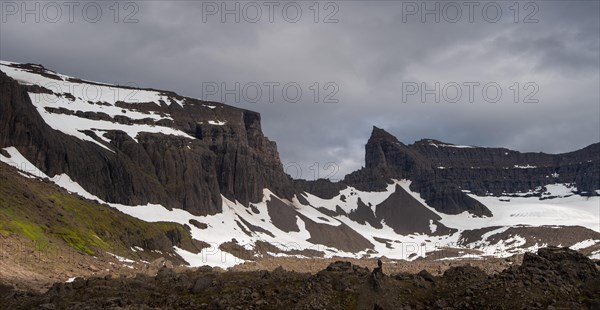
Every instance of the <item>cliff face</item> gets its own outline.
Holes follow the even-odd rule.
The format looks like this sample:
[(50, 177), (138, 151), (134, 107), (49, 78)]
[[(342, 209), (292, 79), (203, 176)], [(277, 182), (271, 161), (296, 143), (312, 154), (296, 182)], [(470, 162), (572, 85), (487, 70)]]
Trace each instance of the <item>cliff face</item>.
[(453, 145), (434, 140), (422, 140), (408, 146), (398, 141), (395, 137), (381, 129), (374, 127), (370, 138), (365, 147), (365, 168), (349, 174), (343, 182), (364, 190), (383, 190), (388, 179), (412, 179), (411, 189), (421, 194), (428, 204), (443, 213), (456, 214), (467, 211), (477, 215), (491, 215), (488, 209), (482, 204), (466, 195), (462, 190), (467, 190), (478, 195), (500, 195), (504, 193), (526, 193), (549, 184), (560, 183), (575, 184), (582, 195), (594, 195), (596, 189), (600, 188), (599, 180), (600, 170), (600, 144), (595, 144), (575, 152), (553, 155), (538, 153), (522, 153), (502, 148), (489, 148)]
[(526, 192), (553, 183), (568, 183), (575, 184), (582, 195), (592, 195), (596, 189), (600, 188), (599, 178), (600, 172), (600, 142), (574, 152), (554, 155), (541, 153), (522, 153), (502, 148), (462, 147), (458, 147), (431, 140), (421, 140), (410, 147), (428, 158), (435, 174), (436, 178), (447, 179), (451, 180), (463, 189), (467, 189), (478, 195)]
[(284, 172), (275, 143), (267, 139), (261, 131), (260, 114), (244, 110), (239, 114), (232, 117), (239, 118), (237, 122), (228, 126), (215, 126), (208, 124), (197, 124), (195, 130), (195, 137), (216, 156), (216, 171), (218, 176), (219, 190), (223, 195), (231, 199), (236, 199), (245, 204), (262, 200), (262, 190), (267, 187), (282, 197), (291, 197), (294, 193), (291, 180)]
[[(54, 81), (65, 83), (91, 85), (102, 90), (102, 84), (66, 78), (36, 65), (15, 65), (3, 65), (2, 69), (18, 77), (34, 73), (51, 80), (34, 84), (19, 82), (0, 71), (1, 92), (0, 97), (0, 148), (14, 146), (31, 162), (49, 176), (65, 173), (91, 193), (104, 200), (128, 205), (161, 204), (167, 207), (185, 209), (196, 215), (214, 214), (221, 211), (221, 194), (230, 199), (245, 203), (261, 200), (263, 188), (269, 188), (281, 197), (290, 197), (294, 191), (289, 177), (284, 174), (275, 144), (262, 134), (259, 114), (218, 103), (212, 103), (178, 96), (172, 93), (150, 90), (138, 90), (142, 92), (159, 94), (160, 101), (145, 102), (147, 96), (140, 96), (140, 101), (134, 103), (117, 100), (110, 102), (100, 99), (96, 101), (81, 98), (76, 94), (56, 92), (46, 86)], [(120, 110), (118, 115), (111, 115), (111, 107)], [(61, 118), (62, 122), (56, 122), (56, 118)]]
[[(525, 193), (555, 183), (574, 183), (581, 195), (595, 195), (600, 186), (600, 144), (595, 144), (581, 150), (565, 154), (522, 153), (502, 148), (486, 148), (454, 145), (434, 140), (422, 140), (408, 146), (384, 130), (375, 127), (365, 147), (365, 168), (349, 174), (342, 182), (292, 180), (284, 173), (275, 144), (263, 135), (259, 113), (220, 104), (183, 97), (171, 92), (106, 85), (67, 77), (46, 69), (38, 65), (3, 63), (0, 79), (2, 89), (0, 147), (16, 147), (34, 164), (49, 176), (65, 173), (87, 190), (104, 200), (129, 205), (160, 204), (170, 208), (181, 208), (197, 215), (215, 214), (221, 212), (221, 195), (245, 204), (262, 200), (263, 188), (268, 188), (281, 198), (291, 198), (296, 191), (306, 191), (329, 199), (348, 185), (367, 191), (383, 191), (391, 179), (411, 179), (411, 190), (418, 192), (428, 204), (443, 213), (456, 214), (466, 211), (476, 215), (492, 215), (484, 205), (465, 194), (465, 189), (477, 195), (500, 195), (504, 193)], [(91, 99), (75, 91), (76, 87), (93, 89), (104, 93)], [(68, 83), (67, 92), (55, 86)], [(120, 91), (126, 96), (112, 96)]]
[(438, 177), (432, 168), (429, 158), (413, 147), (401, 143), (395, 137), (381, 129), (374, 127), (370, 138), (366, 145), (365, 168), (350, 174), (345, 178), (344, 182), (361, 189), (368, 190), (381, 190), (390, 179), (412, 179), (411, 189), (420, 193), (422, 198), (431, 206), (441, 212), (449, 214), (456, 214), (468, 211), (476, 215), (490, 216), (491, 212), (482, 204), (463, 193), (457, 185), (448, 179)]

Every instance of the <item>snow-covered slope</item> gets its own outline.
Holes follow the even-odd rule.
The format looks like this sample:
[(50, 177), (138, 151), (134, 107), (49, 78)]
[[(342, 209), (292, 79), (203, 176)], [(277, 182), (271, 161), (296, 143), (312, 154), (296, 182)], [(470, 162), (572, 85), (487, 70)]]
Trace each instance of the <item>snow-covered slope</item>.
[[(257, 241), (266, 242), (280, 249), (279, 253), (267, 253), (271, 255), (307, 256), (308, 250), (320, 252), (326, 257), (338, 256), (359, 258), (364, 256), (375, 257), (383, 256), (410, 260), (426, 256), (444, 247), (459, 247), (464, 231), (491, 228), (489, 232), (482, 234), (481, 239), (461, 246), (481, 251), (480, 254), (469, 254), (468, 259), (487, 255), (506, 256), (543, 246), (548, 242), (523, 247), (528, 236), (516, 236), (490, 243), (490, 237), (514, 227), (530, 226), (534, 227), (551, 226), (547, 229), (559, 230), (565, 226), (582, 226), (599, 233), (600, 211), (599, 213), (600, 197), (584, 197), (577, 195), (552, 199), (541, 200), (537, 197), (517, 198), (473, 196), (491, 209), (495, 216), (485, 218), (475, 217), (467, 213), (452, 215), (440, 213), (425, 204), (418, 193), (410, 191), (410, 180), (396, 180), (383, 192), (364, 192), (348, 186), (332, 199), (323, 199), (308, 193), (303, 194), (306, 202), (302, 203), (296, 198), (290, 201), (277, 197), (265, 188), (263, 200), (248, 207), (223, 197), (223, 212), (212, 216), (197, 216), (180, 209), (169, 209), (157, 204), (133, 206), (111, 203), (109, 205), (123, 212), (148, 222), (169, 221), (189, 225), (193, 238), (209, 243), (210, 247), (197, 254), (189, 253), (182, 249), (176, 249), (179, 254), (192, 265), (212, 265), (226, 267), (243, 262), (238, 253), (230, 253), (218, 248), (222, 244), (234, 240), (246, 250), (255, 250), (257, 258), (262, 255), (257, 247)], [(427, 208), (441, 217), (439, 223), (456, 230), (449, 234), (435, 235), (436, 225), (430, 225), (430, 233), (398, 234), (384, 222), (381, 227), (374, 227), (367, 222), (361, 224), (351, 219), (347, 214), (357, 210), (360, 201), (375, 206), (379, 205), (394, 193), (396, 184), (400, 186)], [(306, 228), (306, 218), (320, 225), (336, 227), (344, 224), (365, 238), (374, 246), (370, 249), (354, 252), (343, 251), (332, 246), (309, 241), (311, 234)], [(277, 227), (267, 205), (273, 199), (279, 199), (293, 209), (298, 231), (285, 231)], [(4, 148), (10, 157), (0, 156), (0, 160), (36, 177), (47, 177), (26, 160), (15, 148)], [(60, 186), (83, 197), (104, 202), (87, 191), (63, 173), (50, 179)], [(600, 237), (566, 245), (578, 249), (587, 248), (600, 243)], [(338, 205), (346, 214), (335, 215), (322, 213), (320, 207), (335, 212)], [(554, 189), (559, 189), (565, 194), (565, 185), (556, 185)], [(203, 228), (195, 226), (194, 221), (207, 225)], [(371, 208), (375, 214), (377, 208)]]
[[(30, 99), (46, 123), (51, 127), (64, 133), (86, 141), (96, 143), (100, 146), (109, 150), (106, 145), (85, 134), (84, 131), (93, 131), (101, 138), (106, 141), (104, 134), (108, 131), (119, 130), (126, 133), (135, 141), (140, 132), (157, 133), (182, 136), (192, 139), (194, 138), (180, 130), (156, 124), (161, 121), (170, 121), (174, 120), (168, 115), (154, 110), (145, 109), (144, 113), (137, 109), (135, 104), (140, 104), (140, 110), (143, 103), (151, 103), (157, 106), (175, 104), (183, 106), (184, 100), (156, 91), (127, 88), (79, 80), (60, 74), (50, 75), (49, 71), (44, 69), (45, 75), (33, 73), (31, 66), (19, 69), (18, 64), (1, 61), (0, 70), (21, 83), (32, 86), (38, 86), (52, 90), (54, 93), (29, 93)], [(145, 121), (151, 124), (127, 124), (113, 121), (115, 116), (123, 116), (133, 121)], [(105, 115), (113, 120), (95, 119), (85, 118), (83, 113)], [(211, 123), (216, 121), (207, 121)]]
[[(163, 91), (116, 86), (77, 79), (56, 73), (39, 66), (0, 62), (0, 70), (26, 88), (28, 100), (46, 125), (62, 134), (58, 137), (74, 145), (54, 154), (46, 141), (7, 140), (0, 147), (0, 160), (20, 170), (23, 177), (46, 178), (75, 194), (107, 204), (125, 213), (149, 222), (170, 221), (188, 225), (193, 238), (211, 245), (197, 255), (176, 247), (176, 252), (192, 265), (214, 265), (228, 267), (246, 260), (265, 256), (380, 257), (407, 259), (430, 258), (446, 247), (462, 247), (470, 258), (488, 255), (505, 256), (550, 244), (568, 246), (582, 250), (600, 247), (600, 197), (578, 189), (578, 184), (564, 182), (566, 177), (582, 181), (588, 187), (593, 186), (593, 179), (585, 170), (586, 164), (595, 165), (595, 157), (585, 162), (585, 154), (569, 154), (569, 160), (584, 162), (581, 169), (571, 169), (570, 162), (556, 169), (548, 157), (449, 144), (429, 139), (407, 147), (377, 128), (367, 147), (367, 170), (358, 172), (344, 182), (314, 191), (294, 187), (283, 171), (274, 144), (261, 135), (259, 115), (217, 103), (209, 103)], [(499, 182), (469, 180), (482, 174), (482, 169), (498, 174)], [(518, 174), (520, 180), (512, 187), (504, 173)], [(502, 185), (488, 190), (501, 193), (484, 195), (487, 189), (480, 184)], [(20, 128), (19, 117), (10, 117), (11, 127)], [(507, 193), (505, 188), (518, 188), (519, 192)], [(528, 173), (537, 180), (527, 183)], [(478, 163), (464, 162), (464, 158), (470, 158)], [(72, 148), (84, 148), (85, 152), (76, 152)], [(386, 171), (383, 177), (372, 171)], [(438, 184), (445, 188), (436, 193)], [(595, 249), (589, 255), (599, 255)]]

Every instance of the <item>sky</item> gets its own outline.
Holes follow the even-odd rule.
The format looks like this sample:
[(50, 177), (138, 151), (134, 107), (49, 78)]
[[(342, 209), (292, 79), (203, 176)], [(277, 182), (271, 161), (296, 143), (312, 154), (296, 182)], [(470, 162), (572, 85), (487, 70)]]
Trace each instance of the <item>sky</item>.
[(186, 96), (221, 102), (261, 113), (264, 134), (277, 143), (283, 165), (293, 177), (309, 179), (324, 177), (336, 180), (364, 165), (364, 147), (374, 126), (385, 129), (407, 145), (425, 137), (456, 144), (511, 148), (520, 151), (557, 153), (572, 151), (600, 141), (600, 6), (598, 1), (473, 2), (413, 1), (276, 1), (170, 1), (106, 2), (0, 1), (0, 59), (24, 63), (39, 63), (52, 70), (89, 80), (170, 90)]

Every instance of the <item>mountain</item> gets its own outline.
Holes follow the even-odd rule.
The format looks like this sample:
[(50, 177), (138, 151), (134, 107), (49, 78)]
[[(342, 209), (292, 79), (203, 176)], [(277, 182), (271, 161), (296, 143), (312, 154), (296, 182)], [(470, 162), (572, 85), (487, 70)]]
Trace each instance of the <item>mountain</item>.
[[(456, 145), (428, 139), (405, 145), (385, 130), (375, 127), (365, 147), (365, 166), (339, 182), (294, 180), (285, 174), (275, 144), (262, 134), (260, 114), (219, 103), (180, 96), (172, 92), (98, 83), (65, 76), (38, 65), (0, 62), (0, 160), (10, 166), (17, 178), (37, 178), (56, 184), (84, 201), (112, 207), (121, 212), (147, 222), (174, 222), (188, 227), (192, 242), (205, 245), (199, 253), (173, 245), (173, 254), (190, 264), (230, 266), (245, 260), (273, 256), (339, 256), (420, 259), (444, 254), (449, 247), (468, 249), (471, 256), (506, 256), (548, 245), (572, 246), (594, 257), (600, 255), (600, 142), (567, 154), (522, 153), (506, 149)], [(11, 203), (3, 201), (2, 210), (8, 212)]]
[(355, 172), (346, 177), (345, 182), (349, 184), (367, 189), (381, 189), (382, 180), (393, 178), (414, 180), (411, 189), (420, 193), (427, 203), (438, 211), (449, 214), (457, 214), (466, 211), (479, 216), (492, 216), (490, 212), (484, 205), (469, 197), (463, 190), (480, 196), (489, 195), (499, 196), (508, 193), (528, 192), (533, 189), (556, 183), (577, 185), (578, 193), (585, 196), (598, 194), (594, 191), (600, 188), (600, 143), (596, 143), (576, 152), (554, 155), (539, 153), (522, 153), (502, 148), (488, 148), (456, 145), (429, 139), (422, 140), (410, 145), (405, 145), (383, 130), (375, 127), (366, 147), (366, 165), (364, 169)]
[(153, 203), (186, 210), (196, 215), (215, 214), (221, 212), (221, 195), (245, 204), (262, 198), (262, 189), (268, 187), (283, 197), (289, 197), (292, 192), (291, 181), (283, 172), (275, 144), (262, 135), (259, 114), (221, 104), (182, 97), (170, 92), (113, 86), (70, 78), (45, 69), (40, 65), (3, 64), (0, 80), (2, 86), (0, 123), (2, 127), (0, 145), (17, 147), (38, 168), (50, 175), (66, 173), (76, 182), (104, 200), (129, 205)]

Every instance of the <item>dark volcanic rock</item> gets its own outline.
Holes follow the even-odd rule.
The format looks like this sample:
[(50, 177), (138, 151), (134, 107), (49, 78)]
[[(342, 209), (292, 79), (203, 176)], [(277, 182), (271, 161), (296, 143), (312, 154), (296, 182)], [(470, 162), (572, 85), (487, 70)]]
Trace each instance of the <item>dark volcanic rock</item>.
[[(596, 143), (578, 151), (555, 155), (540, 153), (522, 153), (502, 148), (466, 147), (453, 147), (449, 144), (431, 140), (420, 140), (410, 147), (429, 159), (432, 167), (444, 167), (444, 169), (434, 169), (435, 174), (438, 178), (449, 179), (461, 188), (471, 190), (474, 194), (483, 195), (490, 193), (497, 195), (504, 193), (526, 192), (537, 187), (555, 183), (576, 183), (579, 190), (594, 195), (594, 190), (599, 188), (600, 184), (600, 143)], [(521, 168), (528, 166), (532, 168)]]
[(394, 137), (382, 129), (374, 127), (370, 138), (366, 145), (365, 168), (347, 175), (343, 181), (362, 190), (383, 190), (390, 179), (412, 179), (411, 190), (418, 191), (426, 202), (440, 212), (451, 214), (456, 214), (467, 211), (477, 215), (491, 215), (490, 211), (482, 204), (463, 193), (457, 185), (449, 180), (436, 177), (432, 164), (428, 158), (417, 150), (400, 142)]
[[(262, 189), (269, 188), (280, 197), (291, 198), (294, 192), (293, 186), (288, 176), (284, 173), (275, 144), (262, 135), (259, 114), (215, 103), (219, 108), (214, 111), (205, 107), (206, 102), (187, 98), (183, 107), (176, 104), (158, 106), (153, 103), (149, 105), (137, 104), (136, 109), (140, 110), (154, 108), (155, 112), (169, 114), (174, 120), (171, 126), (194, 136), (196, 140), (158, 134), (142, 133), (137, 137), (138, 143), (121, 131), (109, 131), (103, 135), (112, 142), (107, 143), (99, 138), (92, 131), (86, 133), (110, 150), (52, 129), (43, 120), (31, 102), (27, 92), (43, 92), (48, 90), (40, 86), (22, 86), (0, 71), (0, 148), (13, 146), (41, 170), (49, 176), (65, 173), (91, 193), (106, 201), (130, 205), (161, 204), (169, 208), (181, 208), (197, 215), (215, 214), (221, 211), (221, 194), (245, 204), (262, 200)], [(226, 121), (226, 125), (216, 126), (207, 124), (207, 120), (215, 118)], [(106, 115), (87, 113), (81, 117), (95, 119), (106, 119)], [(25, 66), (28, 70), (36, 72), (45, 69), (34, 66)], [(60, 113), (73, 113), (66, 109)], [(124, 117), (117, 122), (126, 122)]]
[(350, 262), (346, 261), (337, 261), (328, 265), (326, 268), (327, 271), (340, 272), (344, 272), (349, 271), (352, 269), (352, 265)]
[(477, 267), (468, 266), (468, 265), (466, 266), (460, 266), (452, 267), (445, 271), (443, 275), (445, 279), (449, 281), (460, 282), (464, 282), (483, 279), (487, 277), (484, 271)]
[(354, 210), (348, 214), (348, 217), (354, 221), (364, 225), (365, 223), (369, 223), (372, 227), (380, 229), (384, 226), (381, 224), (381, 219), (377, 219), (372, 209), (368, 206), (364, 204), (360, 198), (358, 200), (358, 205), (356, 210)]
[(302, 215), (298, 214), (299, 217), (304, 221), (306, 229), (310, 234), (312, 236), (307, 241), (316, 244), (320, 244), (336, 248), (342, 251), (353, 252), (358, 252), (367, 249), (371, 249), (375, 246), (364, 237), (342, 222), (337, 226), (328, 225), (328, 224), (317, 223)]
[(569, 153), (554, 155), (539, 153), (522, 153), (501, 148), (463, 147), (428, 139), (419, 141), (411, 145), (405, 145), (384, 130), (374, 127), (370, 138), (365, 147), (365, 167), (346, 176), (342, 183), (357, 187), (362, 190), (383, 191), (391, 179), (408, 179), (412, 181), (410, 189), (419, 193), (424, 200), (438, 211), (449, 214), (457, 214), (466, 211), (478, 216), (490, 216), (491, 212), (483, 205), (463, 192), (467, 190), (479, 195), (525, 192), (554, 183), (567, 183), (574, 184), (581, 195), (596, 195), (595, 190), (600, 189), (600, 143), (593, 144), (581, 150)]
[(199, 277), (196, 281), (191, 289), (191, 292), (195, 294), (201, 293), (202, 292), (212, 284), (212, 279), (207, 277)]
[(567, 248), (549, 247), (540, 249), (537, 255), (530, 253), (525, 253), (521, 269), (528, 270), (534, 269), (543, 270), (553, 270), (557, 272), (559, 276), (568, 282), (572, 283), (583, 282), (600, 277), (600, 273), (592, 261), (579, 252)]
[[(442, 224), (438, 222), (441, 218), (436, 214), (428, 209), (397, 184), (394, 192), (384, 201), (380, 204), (376, 206), (376, 214), (379, 221), (384, 221), (389, 226), (394, 229), (396, 233), (404, 235), (416, 232), (427, 234), (447, 234), (451, 231)], [(430, 223), (436, 226), (435, 232), (431, 232)]]
[(208, 228), (208, 225), (206, 223), (202, 223), (194, 219), (190, 219), (189, 222), (191, 224), (200, 229), (204, 229)]
[(286, 232), (297, 231), (295, 232), (301, 231), (297, 225), (296, 212), (294, 209), (294, 207), (287, 204), (272, 195), (267, 203), (267, 209), (270, 217), (274, 225), (281, 230)]
[(416, 275), (422, 278), (424, 280), (430, 282), (435, 282), (435, 278), (427, 271), (426, 270), (422, 270)]
[(301, 179), (293, 180), (295, 186), (299, 191), (304, 192), (308, 192), (312, 194), (326, 199), (330, 199), (338, 195), (340, 191), (344, 189), (346, 185), (340, 182), (333, 182), (329, 180), (325, 179), (319, 179), (312, 181), (305, 180)]

